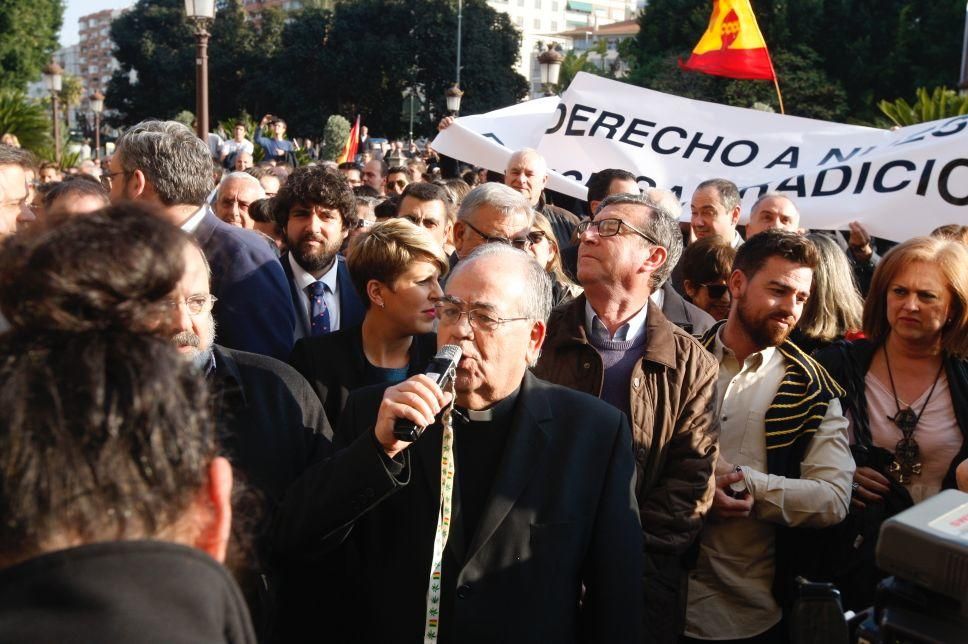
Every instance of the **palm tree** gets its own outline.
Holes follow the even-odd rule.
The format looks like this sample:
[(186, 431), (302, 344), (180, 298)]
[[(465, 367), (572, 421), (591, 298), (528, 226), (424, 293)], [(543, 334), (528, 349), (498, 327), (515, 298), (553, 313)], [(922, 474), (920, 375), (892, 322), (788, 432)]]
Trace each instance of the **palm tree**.
[(897, 99), (893, 102), (881, 101), (878, 105), (879, 109), (898, 126), (904, 126), (968, 114), (968, 96), (964, 97), (958, 95), (955, 91), (942, 87), (936, 87), (930, 94), (926, 88), (918, 88), (917, 93), (917, 99), (913, 104), (909, 104), (903, 99)]

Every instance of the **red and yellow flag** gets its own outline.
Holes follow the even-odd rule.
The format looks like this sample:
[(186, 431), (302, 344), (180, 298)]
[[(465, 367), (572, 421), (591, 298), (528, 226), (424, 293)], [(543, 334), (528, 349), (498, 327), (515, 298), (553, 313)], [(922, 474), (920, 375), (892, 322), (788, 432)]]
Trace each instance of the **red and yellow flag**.
[(688, 61), (684, 63), (680, 60), (679, 65), (683, 69), (737, 79), (777, 80), (767, 47), (759, 28), (749, 0), (713, 0), (713, 11), (706, 31), (694, 49)]
[(358, 147), (360, 128), (360, 116), (358, 115), (341, 152), (337, 159), (337, 163), (342, 163), (354, 160), (356, 156)]

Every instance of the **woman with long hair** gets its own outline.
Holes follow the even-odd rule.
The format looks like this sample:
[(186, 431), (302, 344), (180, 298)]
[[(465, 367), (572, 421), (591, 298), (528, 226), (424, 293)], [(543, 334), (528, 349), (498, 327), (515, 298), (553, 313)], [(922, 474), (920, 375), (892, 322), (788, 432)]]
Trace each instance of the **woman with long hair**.
[(839, 339), (855, 337), (861, 326), (864, 302), (858, 290), (852, 269), (844, 252), (830, 236), (819, 233), (812, 233), (806, 236), (813, 241), (819, 252), (820, 262), (814, 271), (810, 297), (804, 306), (800, 320), (790, 339), (808, 354), (821, 349)]
[(386, 382), (400, 382), (422, 370), (436, 353), (435, 318), (434, 301), (443, 294), (438, 280), (446, 273), (449, 266), (445, 255), (426, 231), (405, 219), (391, 219), (374, 225), (355, 239), (348, 250), (347, 263), (354, 284), (367, 309), (361, 325), (298, 341), (289, 361), (311, 384), (322, 402), (331, 425), (335, 427), (350, 392), (363, 386)]
[(548, 219), (542, 213), (536, 213), (529, 235), (529, 252), (535, 257), (539, 264), (545, 268), (552, 280), (553, 298), (553, 307), (569, 302), (582, 293), (582, 288), (573, 282), (566, 274), (563, 269), (557, 240)]

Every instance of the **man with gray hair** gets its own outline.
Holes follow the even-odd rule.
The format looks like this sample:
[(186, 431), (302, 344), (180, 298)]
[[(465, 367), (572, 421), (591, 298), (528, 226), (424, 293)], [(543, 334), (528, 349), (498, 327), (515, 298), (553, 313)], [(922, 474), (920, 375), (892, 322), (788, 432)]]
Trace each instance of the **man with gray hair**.
[(585, 294), (552, 314), (546, 345), (535, 371), (537, 376), (599, 397), (625, 413), (631, 421), (637, 470), (636, 493), (644, 533), (646, 557), (644, 581), (646, 642), (676, 642), (684, 629), (687, 554), (695, 542), (715, 491), (714, 467), (719, 427), (714, 414), (714, 391), (718, 364), (693, 337), (666, 319), (649, 295), (667, 278), (683, 247), (677, 220), (652, 199), (623, 193), (604, 198), (594, 219), (579, 224), (578, 276)]
[[(528, 254), (504, 244), (485, 244), (460, 261), (437, 304), (438, 346), (452, 345), (462, 349), (452, 387), (445, 392), (428, 375), (419, 375), (393, 386), (362, 389), (350, 394), (336, 434), (337, 456), (315, 466), (289, 490), (277, 523), (277, 547), (291, 558), (312, 560), (321, 550), (346, 549), (346, 579), (327, 579), (335, 588), (357, 588), (362, 595), (324, 606), (310, 618), (316, 623), (352, 623), (352, 641), (367, 643), (430, 641), (472, 643), (599, 642), (640, 644), (642, 635), (641, 529), (632, 488), (634, 466), (628, 422), (619, 411), (592, 397), (539, 380), (527, 371), (540, 353), (551, 303), (551, 284), (544, 269)], [(424, 429), (415, 443), (398, 438), (393, 427), (402, 420)]]
[(466, 257), (478, 247), (490, 243), (501, 243), (523, 249), (529, 244), (527, 236), (534, 221), (534, 213), (528, 200), (512, 188), (496, 183), (485, 183), (471, 190), (461, 203), (454, 228), (454, 242), (456, 258)]
[(126, 131), (118, 140), (104, 177), (109, 184), (112, 202), (139, 200), (157, 205), (166, 220), (195, 237), (204, 253), (212, 271), (212, 292), (217, 298), (214, 313), (222, 344), (230, 348), (268, 355), (282, 360), (286, 360), (294, 342), (295, 315), (282, 266), (266, 243), (256, 234), (222, 222), (207, 205), (206, 199), (212, 188), (212, 162), (208, 146), (184, 125), (173, 121), (144, 121)]
[(214, 204), (216, 216), (224, 222), (244, 229), (253, 230), (255, 222), (249, 215), (249, 208), (253, 202), (267, 197), (258, 179), (245, 172), (232, 172), (224, 177), (218, 185)]
[(532, 207), (546, 216), (550, 222), (560, 249), (565, 249), (573, 246), (572, 235), (580, 220), (576, 215), (562, 208), (545, 202), (544, 191), (548, 181), (548, 170), (546, 161), (536, 150), (528, 148), (517, 151), (510, 157), (504, 175), (505, 184), (518, 191), (528, 199)]

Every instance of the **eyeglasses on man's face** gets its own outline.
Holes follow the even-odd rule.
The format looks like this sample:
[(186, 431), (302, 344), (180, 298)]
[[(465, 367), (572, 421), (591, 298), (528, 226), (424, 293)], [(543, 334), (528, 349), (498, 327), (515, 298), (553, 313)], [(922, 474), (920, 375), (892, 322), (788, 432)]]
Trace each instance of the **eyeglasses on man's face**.
[(506, 245), (510, 245), (518, 249), (527, 250), (533, 243), (530, 238), (530, 234), (526, 236), (512, 239), (499, 236), (491, 236), (484, 233), (465, 220), (463, 223), (484, 240), (484, 243), (498, 243)]
[(716, 283), (705, 283), (700, 286), (705, 287), (711, 299), (721, 299), (728, 289), (728, 285)]
[(177, 310), (180, 304), (184, 303), (190, 315), (193, 317), (207, 313), (211, 311), (217, 299), (214, 295), (208, 294), (196, 294), (183, 299), (177, 298), (171, 298), (164, 303), (172, 310)]
[(653, 245), (662, 246), (655, 238), (642, 230), (618, 218), (606, 218), (593, 221), (583, 221), (576, 227), (576, 232), (578, 236), (591, 229), (596, 229), (599, 236), (604, 238), (619, 235), (623, 227), (628, 229), (632, 232), (648, 241)]
[(493, 331), (505, 323), (530, 319), (526, 317), (500, 318), (486, 309), (475, 309), (465, 310), (457, 301), (445, 298), (438, 298), (434, 303), (436, 314), (441, 323), (448, 325), (457, 324), (462, 316), (466, 315), (471, 326), (476, 329), (486, 331)]

